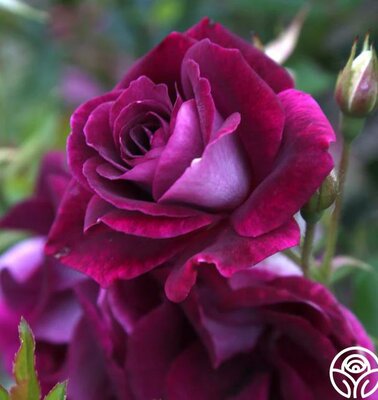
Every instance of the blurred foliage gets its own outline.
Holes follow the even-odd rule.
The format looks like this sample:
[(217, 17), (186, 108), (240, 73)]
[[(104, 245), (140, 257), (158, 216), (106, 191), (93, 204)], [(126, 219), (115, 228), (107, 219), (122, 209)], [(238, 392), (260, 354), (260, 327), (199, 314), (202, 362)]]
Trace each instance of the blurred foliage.
[[(378, 1), (374, 0), (317, 0), (306, 2), (299, 0), (30, 0), (27, 5), (15, 0), (0, 0), (0, 215), (12, 204), (31, 192), (38, 163), (42, 154), (49, 148), (63, 148), (69, 129), (69, 115), (78, 104), (113, 87), (136, 57), (141, 56), (172, 30), (185, 30), (204, 16), (217, 20), (249, 40), (256, 32), (264, 44), (275, 38), (305, 4), (311, 6), (297, 48), (286, 64), (295, 76), (298, 88), (310, 92), (320, 103), (336, 128), (337, 112), (332, 93), (338, 71), (346, 62), (354, 36), (363, 35), (370, 28), (373, 41), (377, 38)], [(338, 253), (352, 256), (373, 265), (373, 272), (359, 271), (338, 278), (335, 290), (342, 299), (353, 308), (364, 322), (372, 335), (378, 337), (378, 151), (378, 117), (368, 119), (365, 131), (356, 142), (353, 151)], [(4, 249), (14, 238), (1, 240), (0, 248)], [(336, 143), (334, 153), (338, 157), (339, 147)]]

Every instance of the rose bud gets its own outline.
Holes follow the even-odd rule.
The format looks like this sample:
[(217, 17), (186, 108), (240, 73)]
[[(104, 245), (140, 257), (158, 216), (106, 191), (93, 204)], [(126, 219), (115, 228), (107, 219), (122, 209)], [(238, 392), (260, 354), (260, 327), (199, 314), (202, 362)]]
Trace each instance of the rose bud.
[(1, 255), (0, 262), (0, 362), (10, 374), (12, 367), (12, 361), (19, 345), (18, 334), (18, 326), (21, 316), (27, 320), (34, 332), (36, 343), (36, 365), (43, 393), (47, 393), (58, 382), (66, 379), (66, 361), (68, 345), (83, 311), (75, 294), (75, 288), (88, 278), (78, 272), (62, 266), (57, 260), (44, 254), (46, 235), (53, 221), (57, 205), (69, 178), (65, 165), (65, 155), (61, 153), (50, 153), (43, 159), (35, 193), (29, 198), (14, 206), (0, 221), (0, 228), (14, 229), (31, 232), (33, 236), (18, 243)]
[(228, 277), (240, 269), (246, 269), (275, 253), (298, 244), (300, 235), (294, 216), (310, 198), (333, 168), (329, 145), (334, 139), (334, 132), (324, 114), (311, 96), (294, 89), (290, 74), (261, 51), (220, 25), (205, 19), (184, 33), (172, 32), (157, 46), (133, 65), (115, 89), (80, 106), (73, 114), (67, 148), (68, 160), (73, 176), (49, 235), (46, 251), (68, 265), (89, 275), (103, 286), (111, 285), (117, 278), (132, 279), (168, 263), (171, 267), (166, 286), (167, 294), (172, 301), (183, 301), (195, 283), (197, 273), (203, 266), (214, 265), (222, 276)]
[(350, 117), (361, 118), (367, 117), (375, 108), (377, 103), (378, 85), (378, 65), (377, 56), (372, 44), (369, 45), (369, 36), (367, 35), (364, 42), (363, 48), (360, 54), (356, 57), (357, 40), (354, 42), (349, 59), (345, 67), (339, 74), (336, 85), (335, 96), (337, 102), (342, 112)]
[(311, 198), (309, 202), (301, 209), (301, 215), (305, 221), (310, 222), (317, 222), (321, 217), (324, 211), (331, 206), (334, 202), (338, 193), (338, 186), (336, 176), (333, 171), (330, 175), (328, 175), (320, 187)]

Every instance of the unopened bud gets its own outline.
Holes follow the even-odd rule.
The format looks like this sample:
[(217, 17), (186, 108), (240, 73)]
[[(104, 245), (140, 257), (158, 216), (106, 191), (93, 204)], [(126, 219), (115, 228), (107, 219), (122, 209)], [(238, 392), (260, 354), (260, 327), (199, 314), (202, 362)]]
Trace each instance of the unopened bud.
[(301, 210), (301, 214), (303, 218), (306, 222), (317, 222), (321, 217), (324, 211), (331, 206), (334, 202), (338, 193), (338, 187), (336, 178), (333, 172), (330, 173), (319, 188)]
[(337, 102), (342, 112), (348, 116), (358, 118), (365, 118), (374, 110), (377, 104), (378, 84), (378, 64), (376, 52), (371, 44), (369, 44), (369, 35), (366, 35), (363, 48), (360, 54), (356, 57), (357, 38), (354, 42), (349, 59), (345, 67), (339, 74), (336, 85), (335, 96)]

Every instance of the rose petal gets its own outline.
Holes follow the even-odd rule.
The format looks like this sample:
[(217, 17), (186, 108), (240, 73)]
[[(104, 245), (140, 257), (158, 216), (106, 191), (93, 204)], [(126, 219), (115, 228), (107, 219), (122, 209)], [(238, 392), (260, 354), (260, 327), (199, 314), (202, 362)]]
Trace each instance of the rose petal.
[(182, 60), (186, 52), (192, 45), (195, 41), (184, 34), (173, 32), (166, 37), (162, 42), (136, 63), (116, 87), (117, 88), (127, 88), (132, 81), (143, 75), (148, 76), (155, 84), (164, 83), (168, 85), (170, 94), (174, 99), (176, 91), (175, 85), (180, 82), (180, 69)]
[(167, 205), (154, 203), (151, 199), (146, 198), (145, 193), (142, 197), (141, 191), (134, 186), (131, 182), (128, 184), (124, 182), (113, 182), (103, 178), (97, 173), (97, 169), (101, 161), (95, 157), (86, 161), (84, 170), (93, 191), (94, 191), (103, 199), (118, 208), (133, 211), (139, 211), (149, 215), (163, 215), (173, 217), (187, 217), (197, 215), (200, 211), (181, 206)]
[(75, 111), (71, 118), (71, 132), (67, 141), (67, 147), (68, 163), (71, 169), (71, 171), (78, 181), (87, 189), (88, 185), (86, 179), (83, 175), (82, 169), (84, 163), (87, 159), (96, 155), (96, 151), (87, 146), (83, 130), (89, 116), (93, 110), (103, 103), (114, 101), (123, 91), (114, 91), (91, 100), (85, 103)]
[[(131, 386), (136, 398), (145, 399), (149, 399), (162, 398), (165, 394), (165, 381), (166, 375), (173, 360), (177, 355), (181, 348), (185, 339), (185, 329), (188, 326), (184, 323), (183, 318), (178, 309), (168, 303), (164, 303), (159, 307), (149, 313), (140, 319), (129, 338), (127, 360), (126, 366), (129, 373)], [(179, 399), (176, 397), (168, 397), (174, 399)]]
[(187, 234), (215, 223), (221, 218), (210, 214), (202, 214), (194, 217), (178, 218), (173, 218), (161, 216), (151, 216), (136, 212), (130, 212), (123, 210), (114, 210), (100, 217), (99, 220), (114, 230), (128, 234), (144, 237), (162, 239), (175, 237)]
[(200, 156), (203, 150), (203, 143), (196, 106), (194, 99), (183, 103), (178, 112), (174, 129), (161, 155), (157, 167), (153, 187), (153, 194), (155, 199), (159, 199), (167, 190), (182, 174), (189, 165), (193, 159)]
[(205, 39), (193, 46), (187, 53), (183, 62), (182, 79), (185, 93), (190, 93), (191, 89), (186, 66), (186, 60), (194, 60), (199, 66), (201, 76), (208, 79), (211, 87), (212, 95), (218, 111), (224, 117), (236, 112), (240, 113), (241, 121), (238, 131), (241, 140), (247, 153), (252, 169), (254, 184), (258, 182), (270, 171), (280, 146), (284, 122), (284, 114), (277, 97), (271, 89), (246, 62), (239, 50), (223, 48)]
[(92, 195), (76, 184), (73, 180), (66, 193), (53, 226), (50, 233), (46, 247), (47, 254), (53, 255), (64, 263), (90, 276), (101, 284), (106, 286), (119, 278), (129, 279), (142, 274), (166, 261), (179, 252), (187, 241), (187, 236), (180, 239), (148, 239), (119, 233), (112, 230), (103, 225), (94, 226), (90, 231), (83, 233), (85, 210)]
[(207, 146), (201, 158), (194, 159), (191, 164), (182, 175), (165, 193), (159, 200), (160, 203), (177, 203), (194, 205), (203, 208), (212, 210), (223, 210), (232, 209), (242, 203), (248, 193), (250, 186), (250, 179), (248, 162), (235, 130), (236, 130), (239, 123), (239, 114), (233, 114), (225, 123), (224, 129), (217, 139), (216, 139)]
[(248, 63), (260, 76), (263, 80), (269, 84), (276, 93), (286, 89), (292, 88), (294, 85), (293, 80), (285, 69), (277, 64), (261, 51), (243, 39), (228, 30), (219, 23), (212, 23), (209, 18), (205, 18), (188, 30), (187, 35), (198, 40), (208, 38), (213, 42), (227, 48), (234, 48), (240, 50), (243, 56)]
[(215, 237), (214, 243), (191, 257), (184, 263), (180, 263), (171, 272), (167, 279), (165, 286), (167, 297), (172, 301), (180, 302), (186, 298), (196, 280), (197, 274), (197, 269), (208, 264), (214, 264), (220, 273), (226, 277), (230, 277), (239, 270), (246, 269), (273, 254), (284, 249), (298, 244), (300, 237), (299, 228), (293, 219), (291, 222), (268, 234), (255, 238), (240, 237), (231, 229), (225, 227), (217, 237), (212, 233)]
[(286, 119), (284, 138), (279, 154), (272, 171), (253, 192), (250, 197), (233, 215), (233, 224), (239, 235), (258, 236), (278, 227), (296, 213), (309, 199), (332, 169), (333, 165), (332, 158), (328, 151), (330, 142), (334, 140), (334, 132), (328, 121), (319, 107), (312, 97), (296, 90), (291, 89), (278, 94), (285, 111)]

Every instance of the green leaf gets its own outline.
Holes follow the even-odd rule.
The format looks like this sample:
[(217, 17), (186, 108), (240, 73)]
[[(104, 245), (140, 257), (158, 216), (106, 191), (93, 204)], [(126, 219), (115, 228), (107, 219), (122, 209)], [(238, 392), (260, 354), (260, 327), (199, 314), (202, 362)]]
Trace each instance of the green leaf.
[(48, 394), (44, 399), (45, 400), (65, 400), (66, 398), (67, 382), (62, 382), (64, 383), (59, 383), (56, 385), (54, 387)]
[(41, 395), (40, 388), (35, 369), (35, 358), (34, 354), (35, 350), (35, 343), (33, 335), (30, 328), (24, 319), (22, 317), (19, 327), (19, 332), (21, 345), (16, 355), (13, 368), (13, 373), (17, 384), (11, 388), (10, 395), (10, 400), (39, 400)]
[(9, 400), (9, 395), (5, 389), (0, 385), (0, 400)]

